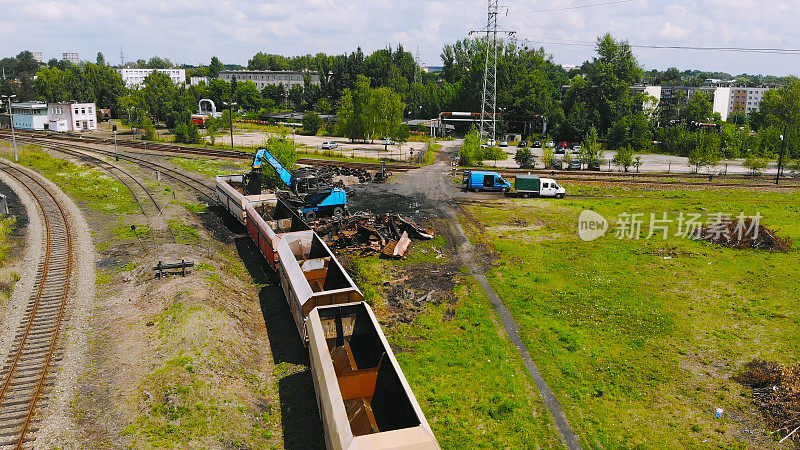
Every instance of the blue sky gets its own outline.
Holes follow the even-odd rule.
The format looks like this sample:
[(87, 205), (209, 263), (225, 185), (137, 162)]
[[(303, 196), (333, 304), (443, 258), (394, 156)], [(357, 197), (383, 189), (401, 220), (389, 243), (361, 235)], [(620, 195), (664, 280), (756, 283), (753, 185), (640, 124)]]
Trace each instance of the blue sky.
[[(215, 54), (225, 62), (245, 64), (257, 50), (290, 55), (321, 52), (332, 53), (350, 52), (359, 45), (367, 52), (399, 43), (412, 52), (419, 47), (422, 62), (427, 65), (441, 65), (439, 55), (443, 45), (465, 37), (470, 30), (483, 28), (486, 20), (486, 1), (382, 0), (209, 1), (205, 0), (136, 1), (90, 0), (66, 1), (0, 0), (0, 56), (14, 55), (23, 50), (43, 51), (45, 58), (60, 57), (62, 52), (76, 51), (82, 59), (92, 59), (101, 50), (109, 61), (118, 63), (121, 45), (127, 61), (156, 55), (191, 64), (206, 63)], [(500, 18), (503, 27), (517, 31), (519, 40), (528, 39), (530, 45), (543, 45), (559, 64), (579, 64), (593, 56), (593, 48), (585, 44), (607, 31), (634, 44), (692, 46), (761, 47), (800, 49), (797, 15), (798, 1), (756, 0), (637, 0), (600, 7), (546, 12), (542, 10), (604, 2), (609, 0), (508, 0)], [(725, 71), (731, 73), (800, 74), (800, 56), (643, 49), (636, 49), (637, 58), (645, 68), (690, 68)]]

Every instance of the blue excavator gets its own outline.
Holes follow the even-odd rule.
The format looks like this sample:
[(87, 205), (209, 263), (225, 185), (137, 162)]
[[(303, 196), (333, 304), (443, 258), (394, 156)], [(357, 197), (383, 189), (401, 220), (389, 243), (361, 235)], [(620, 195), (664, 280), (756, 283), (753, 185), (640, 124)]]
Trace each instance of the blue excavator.
[(266, 163), (273, 167), (281, 181), (288, 187), (287, 198), (290, 203), (295, 206), (304, 218), (308, 221), (312, 221), (320, 217), (335, 217), (340, 218), (347, 214), (347, 193), (342, 187), (334, 186), (321, 180), (313, 172), (302, 172), (292, 173), (276, 158), (265, 148), (259, 148), (254, 156), (251, 172), (248, 176), (247, 187), (248, 194), (261, 194), (262, 169)]

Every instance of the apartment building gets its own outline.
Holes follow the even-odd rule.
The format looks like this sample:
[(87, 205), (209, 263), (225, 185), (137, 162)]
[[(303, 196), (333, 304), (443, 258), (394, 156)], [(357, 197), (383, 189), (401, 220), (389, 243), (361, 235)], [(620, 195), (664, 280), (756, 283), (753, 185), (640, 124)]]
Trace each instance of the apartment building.
[(688, 101), (696, 92), (704, 92), (710, 97), (714, 113), (719, 113), (723, 121), (727, 120), (729, 116), (735, 112), (749, 114), (758, 110), (766, 92), (772, 88), (764, 87), (695, 86), (649, 86), (639, 85), (630, 87), (633, 92), (646, 92), (659, 101), (677, 96), (684, 96)]
[(62, 60), (69, 62), (76, 65), (80, 62), (79, 60), (78, 53), (72, 52), (65, 52), (63, 53), (62, 54)]
[(185, 69), (162, 69), (122, 68), (117, 70), (128, 88), (138, 88), (143, 86), (144, 80), (146, 77), (155, 71), (166, 74), (170, 77), (171, 81), (176, 84), (186, 83), (186, 73)]
[(233, 70), (229, 71), (221, 71), (218, 78), (230, 82), (235, 75), (237, 82), (246, 81), (252, 81), (257, 87), (260, 90), (269, 85), (277, 86), (282, 85), (287, 89), (291, 89), (292, 85), (304, 85), (304, 76), (309, 76), (312, 84), (320, 85), (320, 77), (316, 72), (294, 71), (261, 71), (239, 70)]

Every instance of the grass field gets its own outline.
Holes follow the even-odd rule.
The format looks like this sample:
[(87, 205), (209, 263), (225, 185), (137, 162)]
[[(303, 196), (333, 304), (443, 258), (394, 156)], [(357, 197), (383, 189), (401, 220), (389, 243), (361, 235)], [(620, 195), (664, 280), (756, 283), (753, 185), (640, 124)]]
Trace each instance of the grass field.
[[(699, 213), (705, 218), (714, 213), (762, 215), (761, 223), (775, 230), (778, 235), (800, 241), (800, 194), (714, 190), (688, 192), (603, 189), (603, 194), (617, 197), (605, 199), (528, 200), (494, 199), (465, 206), (480, 225), (464, 220), (475, 240), (483, 240), (497, 252), (496, 268), (489, 273), (492, 284), (520, 323), (522, 336), (545, 377), (565, 407), (567, 415), (586, 447), (763, 446), (776, 439), (763, 425), (751, 401), (750, 390), (730, 380), (749, 359), (760, 358), (790, 364), (800, 359), (800, 315), (795, 305), (800, 289), (797, 277), (800, 254), (730, 249), (676, 237), (646, 239), (651, 214)], [(594, 242), (582, 242), (577, 235), (577, 217), (584, 208), (594, 210), (609, 220), (612, 232)], [(613, 231), (620, 213), (646, 213), (639, 239), (616, 239)], [(597, 193), (595, 189), (568, 187), (568, 194)], [(716, 407), (725, 411), (720, 419), (715, 418)], [(670, 235), (678, 230), (674, 222)]]
[[(504, 333), (488, 299), (468, 275), (456, 274), (459, 281), (455, 288), (455, 303), (427, 304), (422, 313), (409, 323), (398, 323), (383, 329), (395, 349), (397, 359), (440, 445), (447, 449), (474, 448), (550, 448), (559, 447), (557, 433), (536, 389), (512, 343)], [(388, 308), (382, 283), (403, 273), (413, 274), (423, 270), (441, 270), (448, 259), (435, 257), (447, 245), (442, 237), (431, 241), (414, 243), (408, 258), (402, 261), (383, 260), (376, 257), (354, 258), (358, 282), (379, 318), (385, 317)]]

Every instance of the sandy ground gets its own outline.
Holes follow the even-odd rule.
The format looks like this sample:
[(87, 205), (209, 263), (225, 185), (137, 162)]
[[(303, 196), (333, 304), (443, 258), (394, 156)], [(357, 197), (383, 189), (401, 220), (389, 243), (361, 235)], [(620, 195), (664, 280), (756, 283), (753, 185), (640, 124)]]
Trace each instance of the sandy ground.
[[(59, 354), (63, 355), (62, 360), (54, 365), (55, 372), (51, 372), (50, 379), (55, 384), (45, 393), (44, 404), (38, 415), (40, 429), (35, 434), (35, 446), (41, 448), (63, 447), (74, 440), (72, 432), (76, 427), (72, 419), (71, 402), (78, 387), (78, 377), (88, 357), (87, 346), (88, 312), (95, 299), (94, 293), (95, 283), (94, 261), (95, 255), (88, 226), (81, 212), (72, 200), (46, 179), (39, 177), (57, 191), (71, 218), (75, 249), (74, 260), (75, 264), (68, 309), (67, 321), (59, 340)], [(31, 219), (31, 230), (42, 230), (40, 214), (29, 214), (37, 210), (27, 190), (17, 185), (14, 190), (22, 198)], [(28, 241), (32, 245), (26, 251), (37, 252), (31, 259), (37, 264), (41, 257), (41, 250), (43, 243), (43, 230), (38, 233), (38, 238), (32, 232)], [(26, 282), (20, 289), (20, 293), (26, 290), (25, 304), (30, 294), (30, 288)], [(26, 278), (31, 279), (35, 277), (35, 266), (32, 271), (27, 270), (23, 272)], [(2, 178), (10, 183), (7, 176), (0, 174)]]

